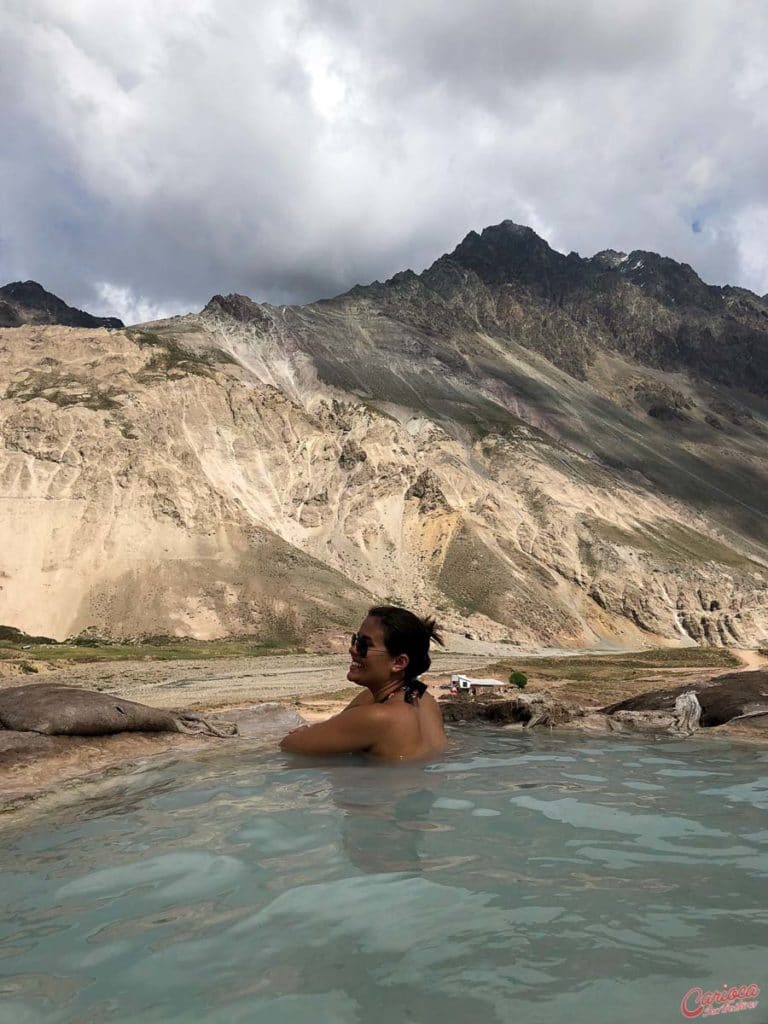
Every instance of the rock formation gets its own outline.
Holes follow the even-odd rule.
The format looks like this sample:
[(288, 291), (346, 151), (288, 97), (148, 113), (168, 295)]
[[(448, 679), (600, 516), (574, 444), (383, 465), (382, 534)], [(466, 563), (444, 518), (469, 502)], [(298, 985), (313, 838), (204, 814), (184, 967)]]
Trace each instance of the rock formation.
[(757, 671), (728, 673), (711, 679), (667, 690), (650, 691), (600, 709), (606, 715), (676, 709), (682, 695), (694, 694), (699, 706), (699, 725), (703, 728), (716, 727), (730, 722), (741, 721), (751, 718), (763, 718), (768, 725), (768, 671)]
[(38, 683), (0, 689), (0, 729), (21, 732), (33, 732), (45, 735), (98, 736), (126, 732), (171, 732), (220, 736), (236, 735), (237, 727), (223, 728), (195, 714), (158, 709), (109, 694), (62, 685)]
[(484, 638), (579, 646), (606, 637), (633, 644), (660, 640), (749, 647), (768, 637), (768, 456), (768, 302), (742, 289), (707, 287), (690, 268), (650, 253), (561, 256), (528, 229), (507, 222), (470, 236), (420, 275), (410, 272), (303, 307), (261, 305), (243, 296), (215, 296), (201, 313), (117, 331), (30, 325), (0, 332), (0, 624), (60, 638), (89, 629), (111, 636), (252, 634), (299, 643), (314, 631), (348, 627), (373, 600), (396, 600), (434, 611), (449, 626)]
[(566, 726), (584, 730), (660, 733), (688, 736), (700, 729), (744, 725), (765, 735), (768, 728), (768, 671), (760, 671), (730, 673), (666, 690), (653, 690), (602, 708), (585, 707), (545, 691), (517, 694), (484, 700), (472, 700), (466, 697), (441, 701), (444, 721), (456, 723), (485, 722), (498, 725), (518, 725), (525, 728)]
[[(77, 725), (79, 731), (55, 732), (0, 728), (0, 813), (47, 793), (56, 792), (61, 798), (69, 784), (75, 783), (78, 798), (82, 797), (84, 781), (101, 782), (108, 774), (146, 765), (148, 759), (173, 757), (174, 762), (189, 757), (197, 758), (213, 744), (218, 745), (222, 735), (228, 737), (226, 746), (236, 741), (240, 753), (263, 748), (275, 750), (280, 737), (304, 722), (295, 710), (280, 704), (266, 703), (207, 714), (204, 719), (210, 728), (194, 728), (204, 720), (191, 721), (195, 716), (179, 715), (101, 694), (86, 694), (82, 705), (71, 695), (84, 692), (68, 686), (64, 702), (65, 713), (59, 724), (66, 726)], [(129, 705), (140, 710), (130, 716), (134, 724), (142, 720), (149, 730), (92, 731), (92, 713), (106, 706), (89, 700), (93, 697), (110, 699), (129, 710)], [(43, 724), (57, 713), (56, 706), (45, 697), (46, 683), (20, 688), (30, 692), (39, 687), (41, 699), (34, 699), (32, 694), (18, 698), (10, 706), (19, 713), (27, 715), (26, 725)], [(175, 726), (177, 721), (194, 726), (178, 731)], [(0, 690), (0, 695), (7, 696), (9, 692)]]

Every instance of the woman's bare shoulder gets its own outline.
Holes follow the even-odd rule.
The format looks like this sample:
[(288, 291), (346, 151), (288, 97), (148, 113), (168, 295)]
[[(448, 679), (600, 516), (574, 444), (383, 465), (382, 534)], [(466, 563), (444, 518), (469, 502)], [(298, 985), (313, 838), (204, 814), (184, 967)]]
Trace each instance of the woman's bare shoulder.
[(374, 703), (373, 694), (367, 688), (363, 688), (361, 692), (356, 695), (343, 710), (344, 711), (357, 707)]

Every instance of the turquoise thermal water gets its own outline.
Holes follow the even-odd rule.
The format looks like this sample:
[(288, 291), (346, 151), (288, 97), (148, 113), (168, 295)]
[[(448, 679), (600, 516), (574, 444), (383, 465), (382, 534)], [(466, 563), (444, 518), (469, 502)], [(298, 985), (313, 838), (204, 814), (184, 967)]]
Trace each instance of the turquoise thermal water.
[[(426, 766), (381, 766), (353, 760), (307, 761), (276, 753), (228, 753), (126, 776), (88, 802), (3, 832), (0, 857), (3, 915), (0, 937), (0, 1022), (295, 1022), (504, 1022), (602, 1024), (681, 1021), (680, 1001), (689, 989), (755, 984), (767, 989), (768, 751), (721, 741), (660, 741), (471, 729), (452, 732), (454, 747), (444, 762)], [(738, 1019), (755, 1024), (768, 1019), (768, 991)]]

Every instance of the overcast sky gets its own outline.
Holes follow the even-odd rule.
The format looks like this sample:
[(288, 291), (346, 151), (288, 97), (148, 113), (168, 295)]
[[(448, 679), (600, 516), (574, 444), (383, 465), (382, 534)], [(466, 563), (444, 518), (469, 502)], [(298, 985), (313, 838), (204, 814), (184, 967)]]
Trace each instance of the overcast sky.
[(243, 0), (0, 0), (0, 281), (34, 278), (72, 304), (135, 321), (201, 307), (215, 292), (239, 291), (266, 302), (311, 301), (410, 267), (419, 272), (468, 233), (507, 218), (530, 225), (560, 251), (651, 249), (690, 263), (707, 282), (739, 284), (768, 293), (768, 4), (759, 0)]

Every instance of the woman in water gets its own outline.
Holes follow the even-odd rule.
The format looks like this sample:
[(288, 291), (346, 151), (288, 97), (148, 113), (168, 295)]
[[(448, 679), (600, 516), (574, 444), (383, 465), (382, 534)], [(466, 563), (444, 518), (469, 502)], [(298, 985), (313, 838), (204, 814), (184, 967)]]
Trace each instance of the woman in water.
[(429, 645), (431, 640), (443, 643), (432, 618), (420, 619), (410, 611), (394, 606), (372, 607), (357, 633), (353, 634), (350, 649), (351, 663), (347, 675), (348, 680), (363, 688), (344, 710), (327, 721), (293, 730), (279, 743), (281, 750), (294, 753), (319, 754), (366, 752), (376, 757), (391, 760), (410, 760), (431, 758), (442, 753), (447, 745), (440, 709), (418, 676), (430, 667)]

